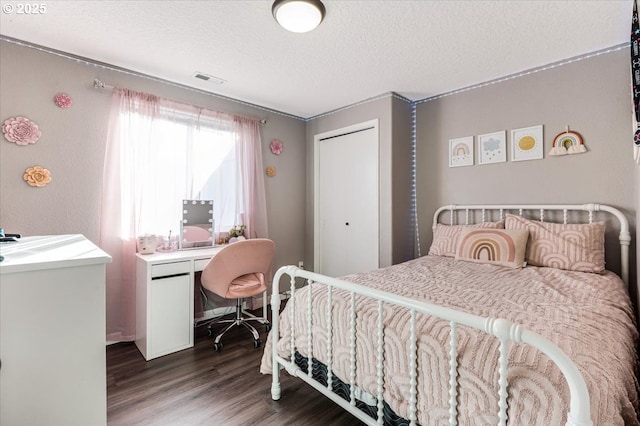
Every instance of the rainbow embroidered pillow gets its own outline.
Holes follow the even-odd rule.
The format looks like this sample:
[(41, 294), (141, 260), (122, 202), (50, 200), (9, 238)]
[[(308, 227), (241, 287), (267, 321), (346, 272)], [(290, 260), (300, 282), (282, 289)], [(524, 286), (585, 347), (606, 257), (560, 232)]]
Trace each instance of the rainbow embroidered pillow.
[(433, 240), (428, 255), (450, 257), (455, 257), (458, 238), (463, 229), (468, 228), (493, 228), (504, 229), (504, 220), (494, 222), (487, 222), (469, 225), (454, 225), (436, 224), (433, 235)]
[(605, 252), (604, 248), (605, 234), (605, 222), (597, 222), (589, 224), (566, 224), (550, 223), (530, 220), (516, 215), (506, 214), (505, 229), (527, 229), (530, 235), (526, 253), (526, 261), (532, 265), (576, 271), (598, 273), (603, 271), (605, 267)]
[(462, 260), (480, 263), (485, 263), (504, 266), (514, 268), (519, 268), (523, 267), (528, 235), (528, 231), (524, 230), (480, 229), (464, 229), (460, 235), (456, 252), (456, 260)]

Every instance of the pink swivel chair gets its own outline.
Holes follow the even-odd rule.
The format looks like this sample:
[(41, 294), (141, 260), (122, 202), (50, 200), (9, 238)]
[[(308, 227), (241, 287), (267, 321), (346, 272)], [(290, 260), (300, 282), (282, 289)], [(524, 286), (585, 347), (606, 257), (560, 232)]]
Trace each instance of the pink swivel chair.
[[(213, 323), (230, 323), (221, 333), (217, 334), (214, 343), (214, 350), (218, 351), (222, 349), (221, 337), (229, 330), (235, 326), (242, 325), (249, 329), (254, 338), (254, 347), (258, 348), (261, 344), (259, 333), (248, 321), (259, 321), (269, 330), (270, 324), (266, 317), (257, 317), (243, 310), (243, 299), (260, 294), (267, 290), (271, 267), (275, 252), (275, 245), (273, 241), (268, 239), (249, 239), (240, 241), (227, 245), (213, 256), (202, 272), (201, 283), (205, 292), (210, 292), (227, 299), (236, 299), (236, 313), (234, 319), (217, 321)], [(211, 336), (211, 328), (213, 324), (209, 324), (209, 332)]]

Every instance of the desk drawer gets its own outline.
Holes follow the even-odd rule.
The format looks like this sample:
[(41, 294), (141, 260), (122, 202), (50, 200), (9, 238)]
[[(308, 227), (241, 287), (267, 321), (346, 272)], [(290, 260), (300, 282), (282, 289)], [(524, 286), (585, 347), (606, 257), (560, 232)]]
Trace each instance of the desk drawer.
[(207, 258), (200, 259), (196, 259), (194, 262), (194, 270), (195, 272), (202, 271), (208, 263), (210, 261), (211, 257), (207, 257)]
[(182, 261), (180, 262), (176, 262), (161, 264), (151, 265), (151, 277), (154, 278), (174, 275), (183, 274), (188, 274), (190, 271), (190, 261)]

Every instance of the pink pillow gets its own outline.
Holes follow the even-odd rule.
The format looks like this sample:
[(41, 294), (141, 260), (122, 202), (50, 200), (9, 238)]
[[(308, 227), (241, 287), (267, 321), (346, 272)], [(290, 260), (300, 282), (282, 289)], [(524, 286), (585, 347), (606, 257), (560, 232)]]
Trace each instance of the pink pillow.
[(436, 256), (452, 257), (456, 256), (457, 241), (459, 236), (463, 229), (468, 228), (487, 228), (504, 229), (504, 222), (503, 220), (495, 222), (487, 222), (469, 225), (452, 225), (436, 224), (436, 228), (434, 229), (433, 240), (428, 254)]
[(507, 229), (483, 229), (465, 228), (461, 233), (458, 239), (458, 245), (456, 253), (456, 260), (463, 260), (478, 263), (485, 263), (492, 264), (514, 268), (522, 268), (524, 264), (524, 260), (527, 242), (529, 234), (527, 230), (523, 229), (505, 230)]
[(598, 273), (604, 270), (605, 257), (604, 244), (605, 226), (604, 222), (597, 222), (589, 224), (566, 224), (550, 223), (530, 220), (516, 215), (506, 214), (505, 229), (525, 229), (529, 231), (529, 239), (525, 256), (526, 261), (532, 265), (576, 271)]

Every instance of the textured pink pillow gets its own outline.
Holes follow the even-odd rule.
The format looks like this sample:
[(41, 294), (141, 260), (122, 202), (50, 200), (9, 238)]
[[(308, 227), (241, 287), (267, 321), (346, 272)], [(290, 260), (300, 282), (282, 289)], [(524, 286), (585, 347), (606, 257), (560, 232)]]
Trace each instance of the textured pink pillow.
[(428, 254), (436, 256), (452, 257), (456, 256), (457, 241), (459, 236), (463, 229), (468, 228), (489, 228), (504, 229), (504, 222), (503, 220), (495, 222), (487, 222), (469, 225), (452, 225), (436, 224), (436, 228), (434, 229), (433, 240)]
[(525, 229), (530, 232), (525, 259), (530, 265), (577, 271), (598, 273), (604, 271), (604, 244), (605, 226), (604, 222), (597, 222), (589, 224), (564, 224), (550, 223), (530, 220), (516, 215), (506, 214), (505, 229)]
[(514, 268), (519, 268), (523, 267), (527, 241), (529, 234), (527, 230), (523, 229), (514, 229), (510, 230), (502, 229), (480, 229), (466, 228), (461, 233), (458, 239), (458, 245), (456, 253), (456, 260), (463, 260), (478, 263), (485, 263), (499, 265)]

